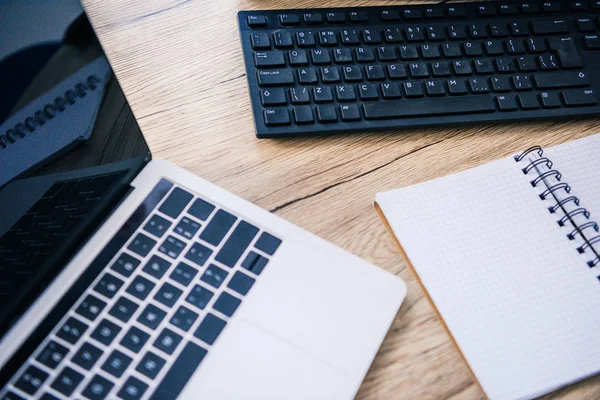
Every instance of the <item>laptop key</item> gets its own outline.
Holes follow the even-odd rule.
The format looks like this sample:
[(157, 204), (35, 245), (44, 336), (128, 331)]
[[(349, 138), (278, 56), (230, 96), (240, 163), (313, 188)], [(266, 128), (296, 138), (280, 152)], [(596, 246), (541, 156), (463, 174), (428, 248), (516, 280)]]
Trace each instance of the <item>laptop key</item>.
[(267, 264), (269, 260), (266, 258), (258, 254), (251, 250), (248, 255), (242, 263), (242, 267), (258, 275), (259, 275)]
[(185, 256), (185, 258), (191, 261), (200, 266), (204, 265), (212, 253), (213, 251), (199, 243), (194, 243), (190, 249)]
[(156, 245), (156, 241), (145, 235), (139, 232), (135, 238), (129, 245), (127, 248), (133, 252), (143, 257), (145, 257), (152, 249)]
[(210, 300), (213, 296), (213, 292), (209, 290), (198, 285), (196, 285), (192, 290), (188, 296), (186, 297), (186, 301), (200, 309), (204, 309)]
[(112, 322), (105, 319), (100, 322), (100, 323), (92, 333), (90, 336), (99, 342), (107, 346), (110, 344), (121, 330), (121, 328)]
[(164, 318), (166, 314), (165, 312), (152, 304), (146, 305), (146, 307), (138, 318), (139, 322), (152, 329), (156, 329), (160, 323)]
[(154, 342), (153, 346), (169, 355), (173, 353), (181, 341), (182, 337), (171, 330), (167, 328), (165, 328)]
[(66, 341), (71, 344), (75, 344), (83, 334), (88, 328), (88, 325), (72, 317), (70, 317), (57, 333), (56, 335), (60, 338)]
[(121, 297), (110, 310), (109, 314), (115, 317), (124, 322), (130, 321), (129, 320), (138, 307), (138, 305), (125, 297)]
[(194, 334), (194, 336), (206, 343), (212, 345), (225, 327), (226, 323), (225, 321), (221, 319), (210, 313), (209, 312), (202, 321)]
[(149, 280), (141, 276), (136, 276), (135, 278), (126, 290), (127, 292), (141, 300), (145, 300), (145, 299), (153, 288), (154, 288), (155, 284)]
[(154, 299), (168, 307), (172, 307), (179, 298), (183, 292), (169, 283), (164, 283), (155, 295)]
[(28, 394), (34, 395), (48, 377), (49, 375), (45, 372), (34, 366), (29, 366), (17, 381), (16, 380), (15, 387)]
[(218, 289), (229, 273), (213, 264), (211, 264), (206, 270), (204, 274), (202, 275), (201, 280)]
[(124, 282), (120, 279), (111, 274), (107, 273), (99, 281), (94, 288), (95, 291), (111, 299), (116, 294), (123, 284)]
[(178, 225), (175, 227), (174, 231), (184, 237), (188, 239), (192, 239), (195, 234), (197, 233), (201, 226), (200, 224), (186, 217), (183, 217)]
[(100, 313), (103, 310), (107, 303), (91, 295), (88, 295), (79, 306), (76, 311), (77, 313), (90, 320), (90, 321), (94, 321)]
[(162, 217), (158, 215), (153, 215), (149, 221), (146, 224), (143, 229), (148, 232), (159, 238), (161, 238), (171, 225), (171, 222)]
[(238, 218), (223, 210), (219, 210), (212, 218), (209, 223), (203, 231), (200, 236), (201, 239), (215, 246), (218, 246)]
[(165, 364), (165, 360), (155, 354), (151, 352), (147, 352), (140, 362), (136, 368), (136, 370), (151, 379), (155, 378)]
[(60, 400), (59, 398), (49, 393), (45, 393), (38, 399), (43, 400)]
[(130, 328), (120, 342), (121, 345), (135, 353), (139, 352), (147, 341), (149, 339), (150, 335), (145, 332), (134, 326)]
[(71, 361), (75, 364), (86, 370), (90, 370), (96, 363), (103, 353), (103, 351), (97, 347), (86, 341), (72, 358)]
[(171, 319), (170, 323), (175, 326), (182, 330), (187, 332), (191, 327), (198, 317), (198, 314), (183, 306), (180, 306)]
[(124, 384), (121, 389), (118, 393), (119, 398), (126, 400), (139, 400), (144, 394), (148, 387), (149, 386), (138, 379), (134, 377), (129, 377)]
[(282, 241), (278, 238), (264, 231), (256, 243), (255, 247), (260, 250), (266, 253), (266, 254), (273, 255), (280, 245)]
[(180, 188), (175, 188), (169, 195), (168, 197), (159, 208), (159, 211), (168, 216), (172, 218), (177, 218), (183, 210), (192, 199), (193, 195)]
[(95, 375), (92, 379), (88, 384), (82, 393), (86, 397), (92, 400), (101, 400), (105, 399), (108, 394), (114, 386), (112, 382), (99, 375)]
[(170, 279), (171, 279), (185, 286), (189, 285), (198, 272), (198, 270), (182, 262), (180, 262), (170, 275)]
[(136, 267), (139, 266), (140, 262), (139, 260), (125, 253), (124, 253), (119, 256), (119, 258), (112, 264), (111, 269), (126, 277), (130, 277)]
[(205, 349), (189, 341), (183, 350), (174, 362), (155, 391), (149, 398), (151, 400), (175, 400), (181, 392), (200, 364), (207, 353)]
[(168, 236), (163, 243), (160, 245), (159, 250), (160, 252), (174, 259), (178, 257), (181, 252), (186, 247), (186, 243), (172, 236)]
[(71, 396), (77, 387), (81, 382), (83, 380), (84, 376), (73, 369), (69, 367), (63, 368), (63, 370), (53, 382), (51, 385), (52, 388), (61, 393), (67, 396)]
[(237, 298), (233, 296), (226, 292), (222, 292), (216, 301), (213, 308), (218, 311), (229, 317), (231, 317), (240, 305), (241, 301)]
[(52, 369), (56, 368), (60, 363), (69, 351), (67, 348), (61, 345), (54, 341), (50, 341), (40, 353), (37, 357), (36, 360), (48, 367)]
[(196, 199), (188, 211), (189, 214), (203, 221), (207, 219), (215, 208), (215, 206), (209, 203), (202, 199)]
[(259, 229), (245, 221), (241, 221), (236, 227), (221, 249), (216, 255), (215, 259), (224, 265), (232, 268), (237, 262), (250, 244), (259, 231)]
[(227, 286), (234, 291), (242, 295), (246, 295), (249, 291), (253, 285), (255, 281), (255, 279), (237, 270), (229, 282)]
[(120, 378), (123, 374), (129, 365), (133, 361), (130, 357), (121, 352), (117, 350), (114, 350), (107, 359), (102, 366), (102, 370), (103, 370), (118, 378)]
[(8, 391), (10, 392), (6, 392), (2, 398), (2, 400), (25, 400), (24, 398), (18, 395), (12, 391)]
[(143, 269), (144, 272), (160, 280), (162, 277), (172, 264), (159, 256), (153, 255)]

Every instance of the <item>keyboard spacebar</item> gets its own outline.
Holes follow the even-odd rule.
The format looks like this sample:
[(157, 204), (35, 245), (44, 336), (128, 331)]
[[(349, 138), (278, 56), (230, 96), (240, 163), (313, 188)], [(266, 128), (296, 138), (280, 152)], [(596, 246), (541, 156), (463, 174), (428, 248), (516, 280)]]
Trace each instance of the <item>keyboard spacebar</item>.
[(207, 351), (191, 342), (188, 343), (169, 370), (156, 390), (149, 399), (151, 400), (175, 400), (181, 392), (207, 353)]
[(368, 103), (362, 104), (366, 120), (398, 118), (432, 115), (444, 115), (465, 114), (489, 112), (495, 112), (496, 108), (492, 98), (474, 96), (472, 97), (436, 99), (414, 99), (402, 101), (387, 101), (376, 103)]

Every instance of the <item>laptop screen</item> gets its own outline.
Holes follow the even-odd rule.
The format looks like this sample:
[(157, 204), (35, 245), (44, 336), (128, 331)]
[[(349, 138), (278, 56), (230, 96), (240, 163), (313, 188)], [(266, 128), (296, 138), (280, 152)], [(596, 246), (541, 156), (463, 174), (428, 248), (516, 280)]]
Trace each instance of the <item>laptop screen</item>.
[(124, 194), (123, 189), (149, 157), (149, 151), (137, 123), (88, 19), (78, 0), (3, 0), (0, 4), (0, 75), (2, 92), (0, 96), (0, 338), (14, 321), (63, 268)]

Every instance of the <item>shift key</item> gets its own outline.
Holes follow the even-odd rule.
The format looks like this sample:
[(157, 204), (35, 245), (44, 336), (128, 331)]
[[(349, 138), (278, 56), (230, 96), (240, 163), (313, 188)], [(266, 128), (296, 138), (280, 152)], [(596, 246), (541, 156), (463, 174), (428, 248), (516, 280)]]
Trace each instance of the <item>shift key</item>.
[(269, 86), (290, 85), (295, 83), (293, 74), (291, 70), (285, 69), (281, 69), (279, 70), (262, 70), (258, 71), (258, 81), (260, 86)]
[(591, 83), (587, 73), (581, 72), (557, 72), (555, 73), (542, 73), (534, 75), (534, 80), (537, 88), (542, 89), (570, 88), (571, 87), (582, 87), (589, 86)]

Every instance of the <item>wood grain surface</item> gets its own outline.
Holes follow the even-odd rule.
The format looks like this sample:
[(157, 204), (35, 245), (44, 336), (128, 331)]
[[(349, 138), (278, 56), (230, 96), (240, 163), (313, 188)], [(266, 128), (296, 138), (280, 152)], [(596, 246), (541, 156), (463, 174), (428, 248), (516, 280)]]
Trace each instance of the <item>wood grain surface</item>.
[[(433, 311), (373, 208), (375, 193), (420, 182), (470, 168), (513, 153), (534, 144), (550, 146), (600, 131), (600, 120), (428, 129), (367, 134), (280, 140), (260, 140), (255, 137), (237, 24), (236, 15), (239, 10), (331, 6), (388, 5), (406, 3), (398, 1), (324, 0), (84, 0), (85, 5), (155, 158), (167, 159), (259, 205), (404, 279), (408, 286), (408, 295), (358, 394), (358, 399), (471, 399), (484, 397)], [(546, 397), (570, 399), (600, 398), (600, 377), (594, 377)]]

